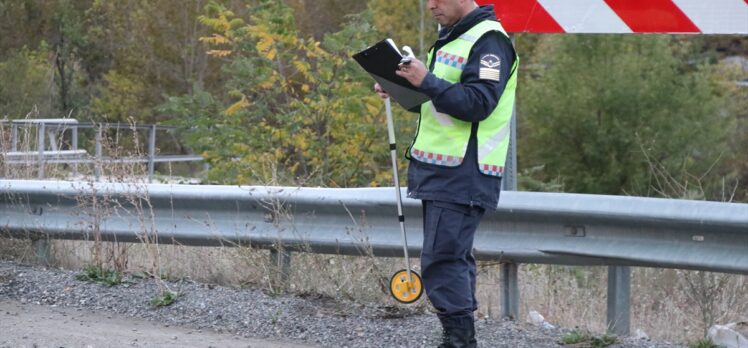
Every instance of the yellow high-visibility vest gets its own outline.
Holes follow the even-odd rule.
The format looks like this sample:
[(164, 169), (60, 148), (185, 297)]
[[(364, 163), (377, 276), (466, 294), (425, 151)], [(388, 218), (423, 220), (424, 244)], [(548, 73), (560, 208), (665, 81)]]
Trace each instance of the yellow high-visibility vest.
[[(450, 167), (457, 167), (463, 162), (471, 132), (471, 123), (437, 111), (431, 101), (421, 104), (420, 116), (415, 138), (408, 152), (410, 158), (426, 163)], [(509, 144), (510, 124), (515, 98), (519, 57), (515, 57), (509, 79), (496, 107), (485, 120), (478, 123), (477, 138), (477, 154), (479, 169), (483, 174), (502, 177)], [(486, 19), (441, 48), (434, 54), (434, 48), (428, 52), (427, 66), (431, 66), (432, 59), (436, 58), (432, 74), (451, 83), (459, 83), (461, 75), (473, 46), (478, 39), (490, 31), (495, 31), (509, 37), (499, 22)]]

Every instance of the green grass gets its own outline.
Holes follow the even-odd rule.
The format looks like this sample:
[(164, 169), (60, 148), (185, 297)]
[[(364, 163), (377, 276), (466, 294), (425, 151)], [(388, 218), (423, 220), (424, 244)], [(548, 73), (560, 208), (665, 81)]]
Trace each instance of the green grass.
[(689, 348), (722, 348), (722, 346), (718, 345), (717, 345), (709, 338), (705, 338), (695, 342), (689, 343)]
[(564, 345), (572, 345), (595, 348), (601, 348), (609, 346), (617, 342), (617, 337), (613, 335), (606, 335), (596, 336), (589, 333), (577, 330), (565, 334), (560, 337), (559, 342)]
[(172, 304), (177, 300), (180, 295), (179, 293), (168, 291), (164, 291), (159, 295), (155, 296), (151, 301), (151, 305), (155, 307), (161, 307), (168, 306)]
[(111, 287), (123, 283), (122, 273), (112, 270), (108, 270), (101, 267), (93, 266), (88, 266), (80, 273), (76, 274), (75, 279), (81, 281), (85, 281), (97, 283), (107, 286)]

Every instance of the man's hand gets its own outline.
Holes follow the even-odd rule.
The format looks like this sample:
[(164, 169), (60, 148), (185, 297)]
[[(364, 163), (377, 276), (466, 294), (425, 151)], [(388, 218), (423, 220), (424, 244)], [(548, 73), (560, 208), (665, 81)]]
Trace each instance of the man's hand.
[(374, 88), (375, 92), (383, 99), (389, 98), (389, 94), (385, 91), (382, 88), (379, 84), (380, 83), (375, 83)]
[(423, 63), (419, 60), (415, 58), (412, 58), (409, 64), (402, 64), (396, 72), (397, 75), (402, 77), (409, 81), (414, 87), (420, 88), (421, 84), (428, 73), (428, 71)]

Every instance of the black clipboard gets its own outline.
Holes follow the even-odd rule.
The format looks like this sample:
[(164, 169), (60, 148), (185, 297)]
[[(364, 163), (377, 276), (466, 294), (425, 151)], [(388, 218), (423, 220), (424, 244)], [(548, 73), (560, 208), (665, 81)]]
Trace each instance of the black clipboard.
[(385, 39), (366, 49), (353, 55), (353, 57), (380, 85), (390, 96), (393, 99), (406, 109), (411, 109), (422, 104), (430, 99), (428, 96), (418, 91), (416, 87), (409, 83), (406, 79), (395, 74), (400, 62), (403, 57), (394, 44), (391, 39)]

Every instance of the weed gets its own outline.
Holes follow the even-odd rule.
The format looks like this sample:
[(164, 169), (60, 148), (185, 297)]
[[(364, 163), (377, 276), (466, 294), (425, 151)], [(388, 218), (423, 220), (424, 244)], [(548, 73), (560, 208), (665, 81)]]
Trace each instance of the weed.
[(700, 271), (686, 272), (681, 279), (685, 284), (684, 288), (688, 290), (685, 293), (690, 300), (695, 303), (700, 315), (702, 332), (705, 337), (709, 329), (720, 319), (720, 313), (719, 309), (721, 303), (724, 307), (733, 308), (739, 303), (741, 295), (735, 291), (730, 291), (729, 283), (732, 278), (731, 275)]
[(566, 345), (573, 345), (577, 347), (582, 347), (601, 348), (609, 346), (617, 342), (617, 337), (612, 335), (607, 335), (595, 336), (590, 333), (577, 330), (575, 330), (561, 336), (559, 343)]
[(130, 277), (134, 279), (147, 279), (151, 277), (149, 274), (143, 271), (136, 271), (131, 274)]
[(691, 343), (689, 343), (688, 347), (691, 348), (722, 348), (722, 346), (716, 344), (709, 338), (705, 338)]
[(278, 324), (279, 319), (282, 312), (280, 309), (276, 309), (273, 313), (271, 317), (271, 322), (273, 326), (277, 326), (275, 325)]
[(613, 344), (617, 342), (618, 338), (614, 335), (609, 335), (605, 334), (607, 335), (597, 336), (593, 337), (592, 342), (593, 347), (606, 347)]
[(80, 281), (85, 281), (97, 283), (105, 285), (111, 287), (123, 283), (122, 274), (119, 272), (112, 270), (105, 269), (101, 267), (93, 266), (87, 266), (82, 273), (77, 274), (75, 278)]
[(158, 295), (153, 298), (150, 302), (152, 306), (157, 307), (163, 307), (168, 306), (172, 304), (180, 297), (180, 293), (167, 290), (164, 290)]

